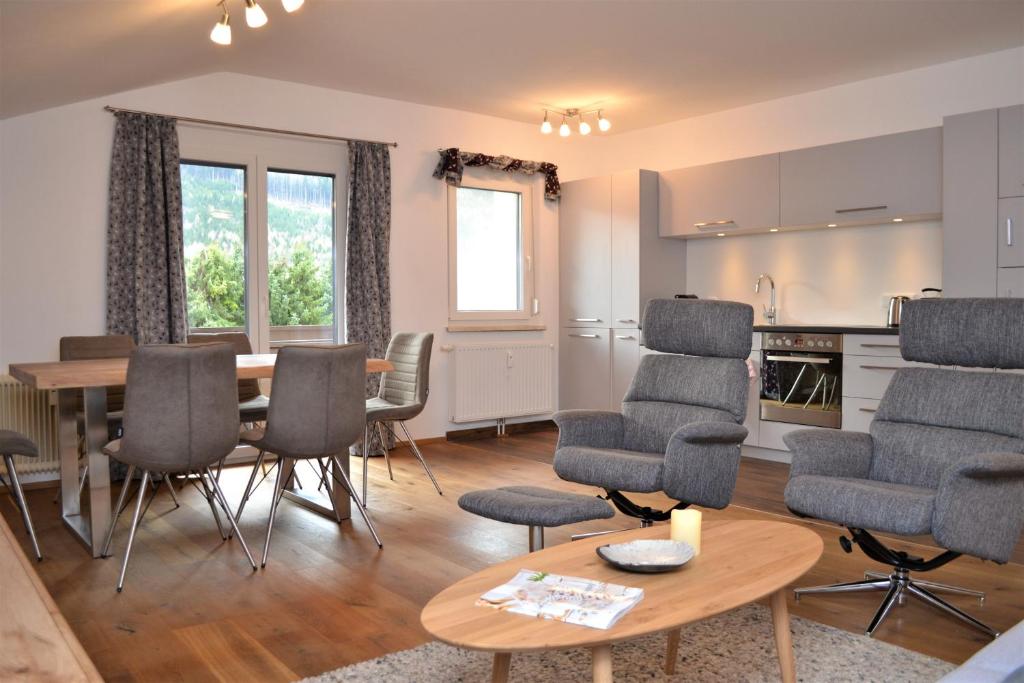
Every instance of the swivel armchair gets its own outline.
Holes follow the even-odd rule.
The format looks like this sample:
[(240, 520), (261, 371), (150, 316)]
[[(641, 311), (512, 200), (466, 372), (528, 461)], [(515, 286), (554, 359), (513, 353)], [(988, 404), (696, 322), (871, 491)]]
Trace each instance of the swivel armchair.
[[(869, 573), (864, 580), (797, 590), (796, 595), (884, 590), (887, 594), (866, 630), (870, 636), (903, 598), (912, 596), (994, 637), (998, 632), (932, 592), (975, 593), (961, 588), (911, 579), (911, 572), (933, 571), (964, 554), (1001, 563), (1009, 561), (1024, 522), (1024, 375), (1005, 372), (969, 372), (960, 368), (1024, 369), (1024, 299), (939, 299), (906, 302), (899, 335), (902, 358), (946, 367), (908, 367), (897, 370), (882, 399), (867, 434), (821, 430), (793, 432), (784, 439), (794, 455), (785, 495), (786, 505), (797, 515), (830, 521), (846, 527), (853, 538), (841, 537), (842, 547), (850, 553), (855, 544), (870, 558), (893, 567), (889, 575)], [(889, 548), (868, 530), (899, 535), (929, 534), (945, 550), (929, 560)]]
[[(624, 514), (641, 519), (642, 527), (670, 518), (671, 509), (681, 509), (693, 504), (720, 509), (728, 505), (734, 492), (740, 457), (740, 446), (747, 435), (744, 422), (750, 377), (745, 361), (751, 351), (753, 310), (749, 305), (733, 302), (675, 299), (650, 300), (643, 315), (641, 342), (647, 349), (661, 353), (644, 355), (622, 406), (622, 412), (563, 410), (554, 417), (560, 431), (554, 461), (554, 469), (561, 479), (604, 488), (607, 498)], [(632, 502), (625, 494), (660, 492), (678, 502), (669, 510), (657, 510)]]

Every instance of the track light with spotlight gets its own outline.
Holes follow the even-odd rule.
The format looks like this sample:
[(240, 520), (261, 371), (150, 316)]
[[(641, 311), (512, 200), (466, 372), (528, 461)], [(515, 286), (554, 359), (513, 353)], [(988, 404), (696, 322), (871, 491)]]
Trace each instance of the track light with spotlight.
[(258, 28), (264, 26), (268, 21), (267, 16), (256, 0), (245, 0), (246, 5), (245, 14), (247, 25), (251, 28)]
[(291, 13), (301, 8), (304, 3), (304, 0), (282, 0), (282, 5), (286, 12)]
[(222, 17), (214, 26), (210, 34), (210, 39), (215, 43), (221, 45), (231, 45), (231, 36), (230, 17), (224, 0), (219, 3), (222, 10)]
[(565, 110), (551, 109), (544, 109), (544, 117), (540, 126), (541, 133), (549, 135), (552, 131), (552, 125), (549, 120), (549, 115), (552, 113), (563, 116), (558, 130), (561, 137), (567, 137), (571, 135), (570, 121), (577, 121), (577, 131), (582, 136), (588, 136), (593, 130), (591, 124), (584, 118), (588, 115), (596, 113), (598, 129), (602, 132), (607, 132), (611, 127), (610, 121), (604, 117), (603, 110), (593, 109), (584, 111), (576, 108), (570, 108)]
[[(221, 17), (215, 25), (210, 34), (210, 40), (220, 45), (231, 45), (232, 37), (229, 12), (227, 6), (229, 0), (219, 0), (218, 5), (222, 11)], [(247, 25), (252, 28), (258, 28), (268, 24), (268, 18), (266, 13), (256, 0), (243, 0), (245, 9), (245, 20)], [(282, 7), (288, 13), (292, 13), (304, 6), (305, 0), (281, 0)]]

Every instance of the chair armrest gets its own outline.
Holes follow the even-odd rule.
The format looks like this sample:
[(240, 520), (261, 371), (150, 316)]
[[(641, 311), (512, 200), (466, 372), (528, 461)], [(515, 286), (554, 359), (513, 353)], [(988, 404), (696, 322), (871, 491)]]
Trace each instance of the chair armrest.
[(624, 428), (622, 414), (608, 411), (580, 410), (567, 410), (556, 413), (553, 419), (559, 429), (559, 436), (556, 448), (575, 446), (618, 449), (622, 447)]
[(685, 443), (692, 444), (740, 444), (747, 438), (748, 430), (743, 426), (735, 423), (725, 422), (698, 422), (685, 425), (677, 430), (675, 434), (679, 434)]
[(666, 494), (679, 501), (722, 510), (729, 504), (735, 487), (740, 459), (740, 445), (748, 432), (744, 427), (735, 424), (710, 422), (706, 423), (692, 423), (682, 426), (673, 433), (666, 448), (663, 476), (663, 489)]
[(869, 474), (873, 450), (873, 440), (869, 434), (856, 432), (846, 432), (835, 430), (801, 430), (784, 435), (783, 440), (792, 452), (792, 461), (790, 471), (790, 478), (802, 475), (817, 475), (858, 478), (866, 478)]
[(949, 466), (943, 474), (936, 497), (932, 528), (932, 535), (939, 544), (948, 549), (1001, 563), (1010, 559), (1024, 526), (1024, 455), (1017, 453), (983, 453), (966, 457)]

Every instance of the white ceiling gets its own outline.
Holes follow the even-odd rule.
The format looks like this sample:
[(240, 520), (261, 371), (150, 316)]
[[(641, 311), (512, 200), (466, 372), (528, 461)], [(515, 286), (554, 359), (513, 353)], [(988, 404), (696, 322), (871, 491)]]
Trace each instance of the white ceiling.
[(0, 0), (0, 118), (117, 92), (208, 73), (230, 71), (536, 122), (542, 107), (604, 106), (619, 132), (1024, 44), (1024, 0), (747, 0), (664, 1), (360, 0), (309, 0), (297, 13), (287, 16), (278, 0), (260, 0), (271, 20), (258, 31), (244, 26), (243, 0), (229, 0), (235, 43), (229, 47), (215, 46), (207, 37), (220, 13), (213, 0)]

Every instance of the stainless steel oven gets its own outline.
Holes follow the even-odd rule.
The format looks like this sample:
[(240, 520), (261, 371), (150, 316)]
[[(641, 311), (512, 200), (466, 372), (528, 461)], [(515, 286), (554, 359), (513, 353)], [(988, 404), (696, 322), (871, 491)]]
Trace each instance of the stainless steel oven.
[(842, 335), (789, 332), (769, 332), (762, 335), (760, 411), (761, 420), (840, 429), (842, 422)]

